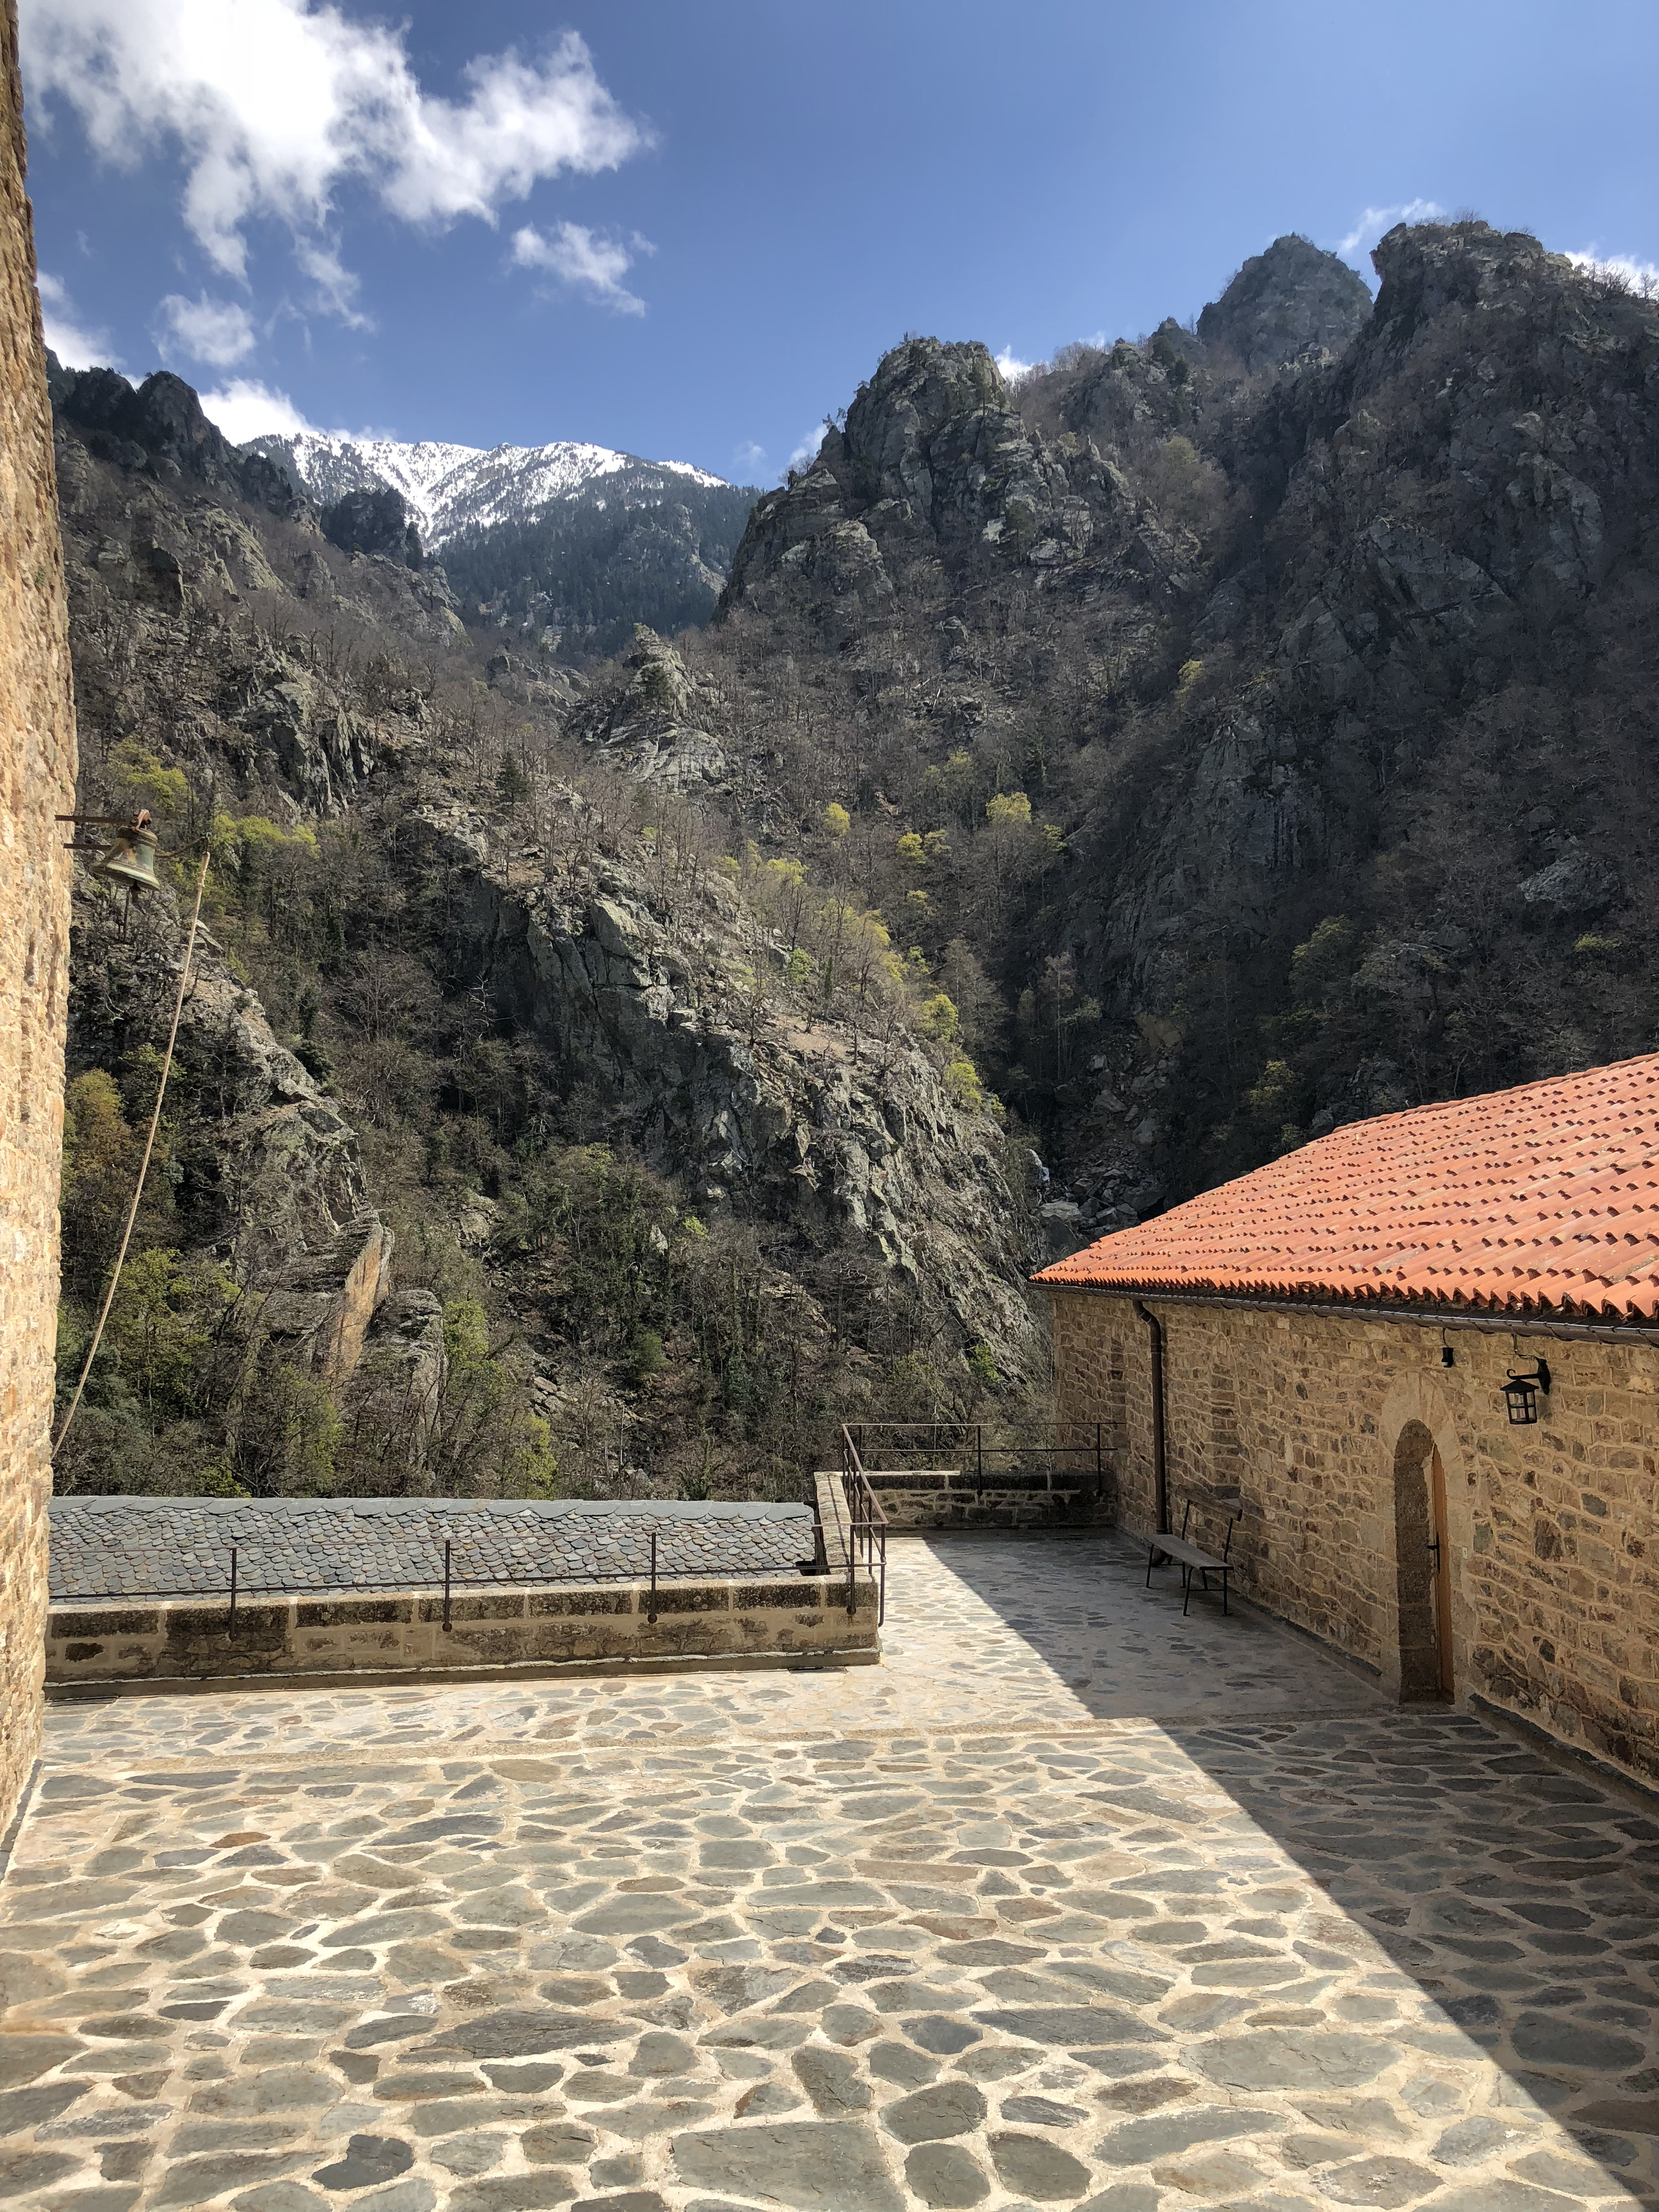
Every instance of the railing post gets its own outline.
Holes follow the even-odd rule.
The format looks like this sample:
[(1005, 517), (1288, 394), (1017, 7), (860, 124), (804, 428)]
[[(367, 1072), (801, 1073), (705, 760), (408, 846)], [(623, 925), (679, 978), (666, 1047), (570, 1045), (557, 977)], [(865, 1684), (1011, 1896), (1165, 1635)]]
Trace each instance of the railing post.
[(982, 1485), (983, 1459), (982, 1425), (975, 1424), (976, 1482)]
[(233, 1544), (231, 1550), (231, 1570), (228, 1632), (228, 1640), (234, 1640), (235, 1637), (238, 1595), (238, 1547)]
[(442, 1630), (446, 1633), (451, 1632), (451, 1541), (446, 1539), (444, 1546), (444, 1566)]
[(655, 1625), (658, 1618), (657, 1604), (658, 1540), (656, 1530), (650, 1533), (650, 1587), (647, 1625)]

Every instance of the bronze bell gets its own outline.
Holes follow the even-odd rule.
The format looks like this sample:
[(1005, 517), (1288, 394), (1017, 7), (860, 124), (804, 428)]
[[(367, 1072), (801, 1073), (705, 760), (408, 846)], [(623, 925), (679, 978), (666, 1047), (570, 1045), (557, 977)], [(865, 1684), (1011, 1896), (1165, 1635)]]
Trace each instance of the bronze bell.
[(130, 886), (154, 890), (161, 888), (155, 867), (159, 841), (153, 829), (135, 823), (119, 828), (100, 859), (94, 863), (97, 872)]

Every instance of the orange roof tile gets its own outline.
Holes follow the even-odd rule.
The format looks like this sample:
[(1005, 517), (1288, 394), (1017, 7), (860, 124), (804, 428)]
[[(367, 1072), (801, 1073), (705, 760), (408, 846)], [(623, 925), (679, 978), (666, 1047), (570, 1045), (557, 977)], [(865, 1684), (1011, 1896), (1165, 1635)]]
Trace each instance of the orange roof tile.
[(1531, 1085), (1354, 1123), (1134, 1228), (1115, 1233), (1039, 1273), (1038, 1284), (1170, 1293), (1188, 1290), (1263, 1297), (1317, 1297), (1501, 1312), (1583, 1310), (1635, 1319), (1659, 1316), (1659, 1053)]

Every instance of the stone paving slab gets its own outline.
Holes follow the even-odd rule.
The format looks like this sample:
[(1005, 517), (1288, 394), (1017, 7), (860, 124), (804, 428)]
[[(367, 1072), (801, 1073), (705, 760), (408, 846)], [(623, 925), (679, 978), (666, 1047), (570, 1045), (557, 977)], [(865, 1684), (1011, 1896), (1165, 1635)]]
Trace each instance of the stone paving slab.
[[(717, 1704), (663, 1705), (663, 1679), (619, 1683), (601, 1721), (562, 1733), (571, 1685), (482, 1705), (471, 1692), (318, 1701), (259, 1692), (51, 1710), (46, 1763), (0, 1898), (0, 2186), (24, 2212), (319, 2212), (342, 2204), (382, 2212), (901, 2212), (908, 2206), (1152, 2212), (1192, 2204), (1304, 2212), (1330, 2205), (1532, 2212), (1650, 2199), (1659, 2073), (1653, 2018), (1659, 1826), (1643, 1807), (1455, 1712), (1392, 1710), (1317, 1650), (1261, 1621), (1180, 1623), (1178, 1595), (1137, 1598), (1121, 1547), (1030, 1538), (896, 1547), (891, 1626), (913, 1639), (897, 1670), (908, 1711), (865, 1698), (863, 1678), (726, 1677)], [(1200, 1709), (1217, 1674), (1279, 1711), (1188, 1723), (1134, 1715), (1129, 1660), (1175, 1708)], [(986, 1655), (986, 1614), (1029, 1624), (1018, 1647)], [(1027, 1609), (1036, 1594), (1070, 1624), (1058, 1635)], [(775, 1690), (832, 1693), (781, 1711)]]
[(51, 1589), (53, 1599), (224, 1594), (229, 1586), (232, 1547), (237, 1547), (240, 1588), (293, 1593), (410, 1587), (442, 1582), (444, 1542), (450, 1541), (454, 1584), (571, 1583), (641, 1577), (649, 1572), (651, 1534), (658, 1536), (658, 1573), (665, 1579), (768, 1577), (792, 1571), (814, 1553), (814, 1518), (805, 1504), (657, 1501), (252, 1500), (109, 1497), (51, 1501)]
[(556, 1698), (509, 1683), (216, 1697), (210, 1717), (162, 1696), (56, 1710), (52, 1721), (55, 1758), (97, 1763), (143, 1743), (158, 1758), (210, 1740), (225, 1752), (308, 1755), (313, 1750), (463, 1741), (477, 1745), (665, 1743), (738, 1735), (842, 1735), (917, 1727), (954, 1731), (1087, 1729), (1151, 1718), (1171, 1723), (1315, 1711), (1389, 1711), (1374, 1686), (1322, 1647), (1251, 1613), (1196, 1600), (1185, 1620), (1174, 1576), (1144, 1588), (1145, 1548), (1109, 1531), (1081, 1535), (969, 1534), (891, 1539), (882, 1664), (852, 1677), (814, 1673), (611, 1676), (565, 1685)]

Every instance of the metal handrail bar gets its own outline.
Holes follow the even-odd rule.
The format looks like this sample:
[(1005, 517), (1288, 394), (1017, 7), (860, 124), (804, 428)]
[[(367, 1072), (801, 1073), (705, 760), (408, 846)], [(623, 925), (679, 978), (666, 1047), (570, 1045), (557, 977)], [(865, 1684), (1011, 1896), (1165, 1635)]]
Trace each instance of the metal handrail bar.
[[(983, 1477), (987, 1461), (1017, 1461), (1031, 1455), (1048, 1458), (1050, 1482), (1061, 1456), (1079, 1458), (1085, 1466), (1092, 1465), (1097, 1490), (1103, 1486), (1105, 1474), (1103, 1432), (1107, 1425), (1099, 1421), (1043, 1425), (1055, 1430), (1082, 1431), (1090, 1440), (1076, 1443), (1018, 1442), (986, 1445), (985, 1424), (968, 1422), (920, 1422), (870, 1421), (850, 1425), (860, 1444), (870, 1433), (928, 1436), (936, 1442), (941, 1435), (952, 1434), (973, 1437), (975, 1477)], [(904, 1472), (901, 1469), (878, 1469), (882, 1472)]]
[[(858, 1419), (848, 1424), (857, 1432), (890, 1432), (919, 1431), (938, 1433), (951, 1431), (965, 1433), (998, 1425), (981, 1422), (936, 1420), (910, 1422), (884, 1419)], [(1096, 1431), (1111, 1425), (1103, 1421), (1076, 1421), (1026, 1425), (1024, 1433), (1035, 1433), (1043, 1430), (1081, 1431), (1091, 1439)], [(1076, 1448), (1092, 1449), (1091, 1443)]]
[[(51, 1605), (98, 1604), (141, 1605), (160, 1600), (196, 1600), (210, 1604), (230, 1591), (237, 1603), (265, 1595), (301, 1600), (327, 1600), (390, 1592), (556, 1588), (639, 1582), (656, 1588), (672, 1582), (696, 1583), (734, 1579), (724, 1571), (665, 1573), (657, 1567), (655, 1534), (649, 1538), (650, 1558), (638, 1568), (607, 1573), (594, 1570), (578, 1576), (501, 1570), (472, 1577), (453, 1571), (451, 1540), (444, 1541), (442, 1566), (424, 1576), (416, 1573), (309, 1586), (286, 1582), (250, 1583), (240, 1570), (239, 1547), (230, 1546), (230, 1583), (210, 1586), (159, 1586), (142, 1589), (54, 1590), (48, 1598)], [(781, 1566), (767, 1573), (753, 1573), (736, 1579), (775, 1580), (791, 1571)]]
[(848, 1512), (848, 1613), (852, 1618), (856, 1607), (856, 1575), (861, 1547), (866, 1573), (878, 1583), (878, 1628), (884, 1624), (884, 1608), (888, 1518), (869, 1482), (859, 1450), (847, 1423), (841, 1425), (842, 1488)]

